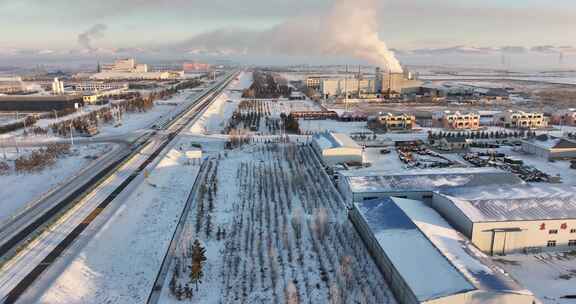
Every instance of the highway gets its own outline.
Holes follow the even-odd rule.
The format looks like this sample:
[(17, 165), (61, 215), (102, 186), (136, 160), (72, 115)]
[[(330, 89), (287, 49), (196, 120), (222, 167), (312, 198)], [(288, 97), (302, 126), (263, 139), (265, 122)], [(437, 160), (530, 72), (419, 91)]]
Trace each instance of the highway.
[[(94, 178), (86, 183), (79, 182), (82, 186), (65, 197), (60, 197), (60, 202), (45, 208), (38, 207), (38, 211), (31, 211), (14, 221), (19, 225), (10, 225), (3, 230), (8, 239), (1, 238), (3, 250), (0, 254), (5, 255), (11, 252), (18, 252), (2, 266), (0, 278), (0, 299), (5, 303), (15, 303), (27, 289), (74, 241), (100, 213), (150, 165), (154, 163), (165, 149), (182, 130), (198, 118), (237, 75), (237, 73), (231, 73), (220, 82), (204, 91), (186, 110), (172, 120), (167, 120), (157, 125), (158, 132), (146, 134), (139, 138), (132, 149), (125, 149), (102, 161), (104, 165), (108, 165), (106, 169), (96, 174)], [(59, 195), (54, 195), (56, 201)]]

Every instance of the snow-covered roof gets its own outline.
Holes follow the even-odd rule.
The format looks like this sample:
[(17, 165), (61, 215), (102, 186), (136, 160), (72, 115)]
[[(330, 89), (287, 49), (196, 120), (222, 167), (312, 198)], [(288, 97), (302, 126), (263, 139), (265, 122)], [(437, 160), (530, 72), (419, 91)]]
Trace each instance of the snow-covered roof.
[(360, 149), (361, 147), (353, 140), (347, 135), (342, 133), (335, 133), (325, 132), (314, 135), (313, 139), (318, 145), (322, 150), (338, 148), (351, 148)]
[(521, 179), (510, 173), (494, 169), (476, 168), (451, 168), (447, 169), (439, 169), (414, 171), (410, 171), (405, 173), (393, 174), (382, 172), (364, 172), (361, 176), (354, 173), (343, 172), (342, 175), (347, 182), (352, 192), (381, 192), (404, 191), (433, 191), (457, 187), (469, 187), (487, 185), (514, 185), (524, 183)]
[(441, 192), (473, 222), (519, 221), (524, 220), (576, 219), (576, 187), (570, 186), (532, 185), (527, 185), (511, 187), (477, 187), (445, 190)]
[(568, 139), (555, 137), (543, 134), (533, 139), (525, 141), (526, 142), (539, 147), (546, 149), (576, 149), (576, 142)]
[(380, 246), (416, 296), (420, 302), (475, 290), (491, 291), (499, 293), (507, 292), (529, 294), (499, 268), (492, 264), (488, 258), (476, 248), (464, 237), (450, 226), (436, 211), (419, 201), (387, 197), (380, 199), (363, 202), (355, 205), (377, 240)]

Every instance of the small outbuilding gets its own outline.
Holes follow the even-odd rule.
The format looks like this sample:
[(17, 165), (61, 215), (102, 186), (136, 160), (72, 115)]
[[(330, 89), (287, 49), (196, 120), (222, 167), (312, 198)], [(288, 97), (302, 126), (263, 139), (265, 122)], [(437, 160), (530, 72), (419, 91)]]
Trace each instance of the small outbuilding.
[(531, 139), (522, 141), (522, 150), (529, 154), (535, 155), (548, 160), (563, 159), (576, 158), (576, 141), (564, 138), (554, 137), (543, 134)]
[(312, 145), (318, 154), (322, 159), (326, 165), (335, 165), (341, 163), (363, 163), (363, 148), (347, 135), (342, 133), (332, 133), (326, 132), (315, 135), (313, 138)]

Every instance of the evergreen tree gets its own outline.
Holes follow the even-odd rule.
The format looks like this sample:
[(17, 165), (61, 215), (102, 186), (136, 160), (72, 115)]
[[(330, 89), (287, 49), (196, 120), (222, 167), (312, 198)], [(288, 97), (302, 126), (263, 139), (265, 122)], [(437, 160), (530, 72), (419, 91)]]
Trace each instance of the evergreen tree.
[(203, 265), (207, 259), (205, 255), (206, 249), (201, 245), (199, 240), (196, 238), (192, 247), (192, 262), (190, 276), (190, 281), (195, 284), (197, 291), (198, 289), (198, 283), (202, 283), (203, 273)]

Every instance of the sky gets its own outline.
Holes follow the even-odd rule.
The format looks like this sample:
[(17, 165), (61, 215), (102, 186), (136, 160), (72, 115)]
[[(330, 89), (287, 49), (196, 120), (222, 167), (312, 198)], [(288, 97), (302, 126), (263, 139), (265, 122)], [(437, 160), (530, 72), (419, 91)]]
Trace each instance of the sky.
[[(268, 30), (300, 16), (314, 17), (328, 10), (334, 5), (333, 0), (162, 0), (0, 0), (0, 48), (5, 54), (25, 49), (48, 54), (53, 51), (66, 50), (141, 48), (153, 48), (193, 41), (195, 37), (216, 31), (233, 29), (238, 32), (255, 32)], [(463, 48), (489, 48), (523, 47), (526, 51), (539, 46), (560, 47), (576, 47), (576, 36), (571, 33), (576, 27), (576, 0), (377, 0), (373, 8), (377, 18), (377, 32), (388, 46), (399, 53), (419, 51), (419, 56), (427, 52), (438, 55), (438, 50), (462, 52)], [(88, 39), (83, 40), (79, 37), (84, 34)]]

